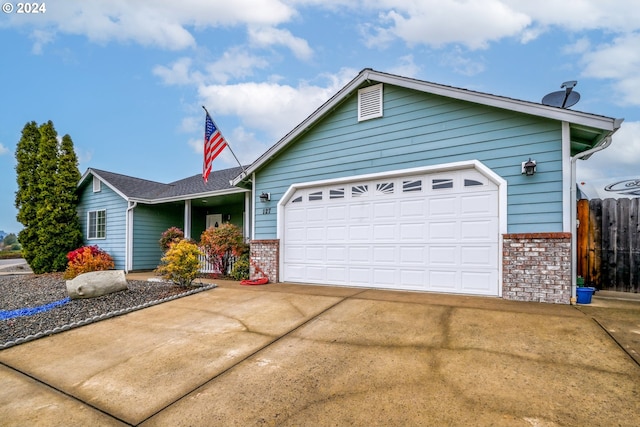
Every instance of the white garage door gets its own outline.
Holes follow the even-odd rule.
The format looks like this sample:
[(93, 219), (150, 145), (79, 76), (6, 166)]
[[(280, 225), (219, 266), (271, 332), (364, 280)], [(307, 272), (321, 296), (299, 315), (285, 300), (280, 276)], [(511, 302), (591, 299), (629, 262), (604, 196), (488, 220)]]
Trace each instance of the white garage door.
[(358, 181), (300, 189), (285, 203), (283, 225), (283, 280), (293, 282), (489, 295), (498, 295), (499, 230), (498, 221), (498, 186), (474, 168), (448, 172)]

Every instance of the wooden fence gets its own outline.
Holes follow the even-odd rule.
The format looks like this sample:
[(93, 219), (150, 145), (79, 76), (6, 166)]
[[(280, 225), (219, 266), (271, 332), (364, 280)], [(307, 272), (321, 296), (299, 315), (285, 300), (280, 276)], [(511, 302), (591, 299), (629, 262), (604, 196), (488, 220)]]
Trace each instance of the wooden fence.
[(623, 198), (619, 199), (609, 199), (579, 200), (577, 212), (579, 224), (577, 234), (577, 275), (584, 277), (586, 286), (593, 286), (599, 289), (617, 291), (639, 293), (640, 287), (640, 198)]

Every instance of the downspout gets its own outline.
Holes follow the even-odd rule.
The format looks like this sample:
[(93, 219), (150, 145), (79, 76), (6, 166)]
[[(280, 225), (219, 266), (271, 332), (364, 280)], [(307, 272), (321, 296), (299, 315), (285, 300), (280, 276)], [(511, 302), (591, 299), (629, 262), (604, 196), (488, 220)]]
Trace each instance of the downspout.
[(576, 236), (578, 227), (576, 211), (577, 211), (577, 192), (576, 161), (592, 154), (605, 149), (612, 143), (612, 135), (619, 127), (617, 120), (615, 129), (604, 140), (603, 144), (586, 151), (577, 154), (571, 158), (571, 187), (570, 191), (571, 227), (571, 301), (570, 299), (571, 305), (575, 305), (576, 301), (577, 275), (577, 240)]
[(252, 175), (251, 184), (251, 234), (250, 236), (251, 240), (255, 240), (255, 214), (256, 216), (255, 209), (255, 171)]
[(133, 243), (133, 222), (132, 213), (133, 209), (137, 206), (137, 202), (133, 202), (129, 201), (129, 205), (126, 211), (126, 215), (125, 219), (126, 221), (125, 252), (125, 273), (129, 274), (129, 271), (132, 267), (132, 259), (130, 259), (132, 255)]

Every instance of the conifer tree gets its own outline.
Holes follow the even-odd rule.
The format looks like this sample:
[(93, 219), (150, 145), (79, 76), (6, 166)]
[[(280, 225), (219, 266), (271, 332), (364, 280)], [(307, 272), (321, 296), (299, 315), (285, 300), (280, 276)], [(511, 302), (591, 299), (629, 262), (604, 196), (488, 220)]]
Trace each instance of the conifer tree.
[(16, 149), (16, 157), (17, 163), (16, 168), (17, 184), (18, 188), (15, 199), (15, 206), (18, 210), (17, 219), (25, 227), (19, 233), (18, 238), (22, 245), (22, 255), (30, 265), (35, 255), (32, 251), (37, 240), (36, 231), (36, 212), (38, 205), (38, 193), (36, 187), (36, 171), (38, 168), (38, 162), (37, 157), (40, 138), (40, 133), (36, 122), (33, 121), (26, 124), (23, 128), (21, 138), (18, 143)]
[(34, 122), (27, 124), (17, 148), (16, 156), (18, 160), (17, 170), (18, 190), (16, 194), (16, 206), (19, 210), (18, 217), (25, 227), (20, 233), (19, 240), (23, 247), (23, 255), (35, 273), (62, 271), (66, 266), (66, 254), (82, 244), (82, 236), (76, 211), (77, 203), (76, 186), (80, 176), (77, 159), (71, 138), (65, 134), (60, 144), (53, 123), (49, 121), (38, 128), (37, 144), (32, 144)]

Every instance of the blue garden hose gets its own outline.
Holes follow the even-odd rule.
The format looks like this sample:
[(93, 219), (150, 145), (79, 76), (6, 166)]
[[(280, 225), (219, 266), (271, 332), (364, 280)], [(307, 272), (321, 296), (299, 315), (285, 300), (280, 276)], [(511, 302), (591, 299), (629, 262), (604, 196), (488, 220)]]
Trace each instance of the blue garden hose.
[(0, 311), (0, 320), (4, 320), (13, 318), (17, 317), (21, 317), (28, 316), (47, 311), (70, 302), (70, 298), (68, 297), (61, 300), (55, 301), (41, 306), (24, 308), (13, 310), (4, 311)]

